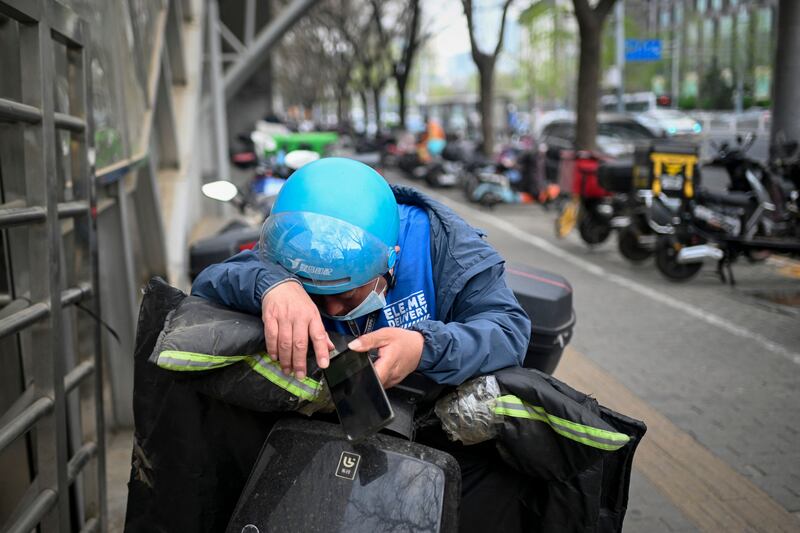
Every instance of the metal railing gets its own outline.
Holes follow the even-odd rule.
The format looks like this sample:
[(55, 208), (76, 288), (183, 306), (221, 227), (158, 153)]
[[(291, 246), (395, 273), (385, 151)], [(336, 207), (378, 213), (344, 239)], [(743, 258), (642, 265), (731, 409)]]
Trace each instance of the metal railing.
[[(0, 204), (0, 228), (4, 245), (4, 269), (11, 296), (0, 309), (0, 341), (11, 341), (16, 353), (30, 355), (18, 366), (25, 389), (0, 418), (0, 453), (25, 438), (31, 474), (29, 496), (23, 497), (2, 530), (23, 533), (40, 526), (43, 531), (69, 531), (76, 522), (83, 531), (106, 530), (105, 477), (105, 451), (101, 343), (99, 325), (93, 321), (78, 324), (74, 307), (78, 305), (99, 317), (94, 170), (89, 155), (93, 143), (90, 98), (91, 79), (87, 49), (88, 25), (55, 0), (0, 0), (0, 14), (14, 22), (19, 42), (19, 69), (3, 67), (3, 75), (18, 79), (18, 98), (0, 98), (0, 144), (7, 146), (0, 154), (0, 175), (3, 181), (4, 203)], [(66, 72), (69, 114), (55, 110), (55, 74), (60, 66)], [(84, 429), (75, 396), (80, 388), (93, 419), (93, 432)], [(80, 347), (73, 330), (81, 325), (90, 334), (81, 337), (89, 342)], [(65, 224), (72, 228), (73, 239), (65, 243), (63, 235)], [(61, 151), (64, 132), (68, 135), (69, 157)], [(9, 146), (21, 147), (20, 157), (7, 150)], [(68, 181), (69, 194), (63, 193)]]

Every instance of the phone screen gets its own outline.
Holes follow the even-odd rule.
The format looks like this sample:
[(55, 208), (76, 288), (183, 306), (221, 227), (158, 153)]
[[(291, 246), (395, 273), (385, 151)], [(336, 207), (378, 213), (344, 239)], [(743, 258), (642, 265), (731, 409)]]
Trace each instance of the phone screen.
[(385, 392), (378, 378), (368, 354), (354, 351), (348, 349), (333, 357), (328, 368), (324, 370), (325, 378), (329, 388), (341, 423), (349, 440), (358, 440), (378, 431), (392, 420), (393, 413)]

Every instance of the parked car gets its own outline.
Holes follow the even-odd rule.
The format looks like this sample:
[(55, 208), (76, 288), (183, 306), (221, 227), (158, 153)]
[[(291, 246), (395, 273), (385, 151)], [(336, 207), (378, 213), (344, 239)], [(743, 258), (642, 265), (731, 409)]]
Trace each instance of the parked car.
[[(598, 118), (598, 125), (597, 146), (602, 155), (614, 158), (623, 158), (632, 157), (637, 146), (648, 144), (656, 135), (629, 116), (617, 114), (601, 114)], [(571, 118), (553, 120), (543, 128), (540, 138), (540, 154), (544, 153), (545, 161), (545, 170), (547, 181), (557, 183), (563, 151), (574, 151), (575, 131), (575, 120)]]
[(684, 112), (672, 109), (656, 109), (634, 115), (635, 119), (657, 137), (664, 137), (687, 136), (696, 135), (702, 132), (702, 125), (692, 117)]

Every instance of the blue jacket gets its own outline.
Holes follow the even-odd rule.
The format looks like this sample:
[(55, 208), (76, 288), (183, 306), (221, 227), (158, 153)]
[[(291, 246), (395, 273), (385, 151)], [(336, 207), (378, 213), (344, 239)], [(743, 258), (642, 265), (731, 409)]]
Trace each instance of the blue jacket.
[[(430, 218), (431, 253), (436, 299), (436, 320), (423, 320), (411, 328), (421, 333), (425, 340), (422, 357), (418, 370), (439, 383), (459, 384), (474, 376), (511, 366), (519, 366), (524, 358), (531, 332), (530, 321), (505, 282), (503, 260), (496, 250), (483, 240), (483, 233), (472, 227), (447, 207), (412, 188), (395, 186), (393, 190), (398, 203), (421, 206)], [(244, 251), (222, 263), (210, 266), (196, 278), (191, 293), (232, 308), (260, 315), (262, 295), (272, 285), (292, 276), (280, 265), (263, 263), (256, 252)]]

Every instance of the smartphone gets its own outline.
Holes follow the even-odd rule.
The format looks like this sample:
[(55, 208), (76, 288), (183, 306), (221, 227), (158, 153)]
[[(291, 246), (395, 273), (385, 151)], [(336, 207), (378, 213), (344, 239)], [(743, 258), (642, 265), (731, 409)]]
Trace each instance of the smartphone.
[(394, 416), (390, 403), (374, 369), (371, 359), (367, 353), (346, 349), (332, 356), (328, 369), (324, 369), (325, 378), (331, 393), (340, 422), (348, 439), (352, 441), (357, 441), (376, 432), (388, 424)]

